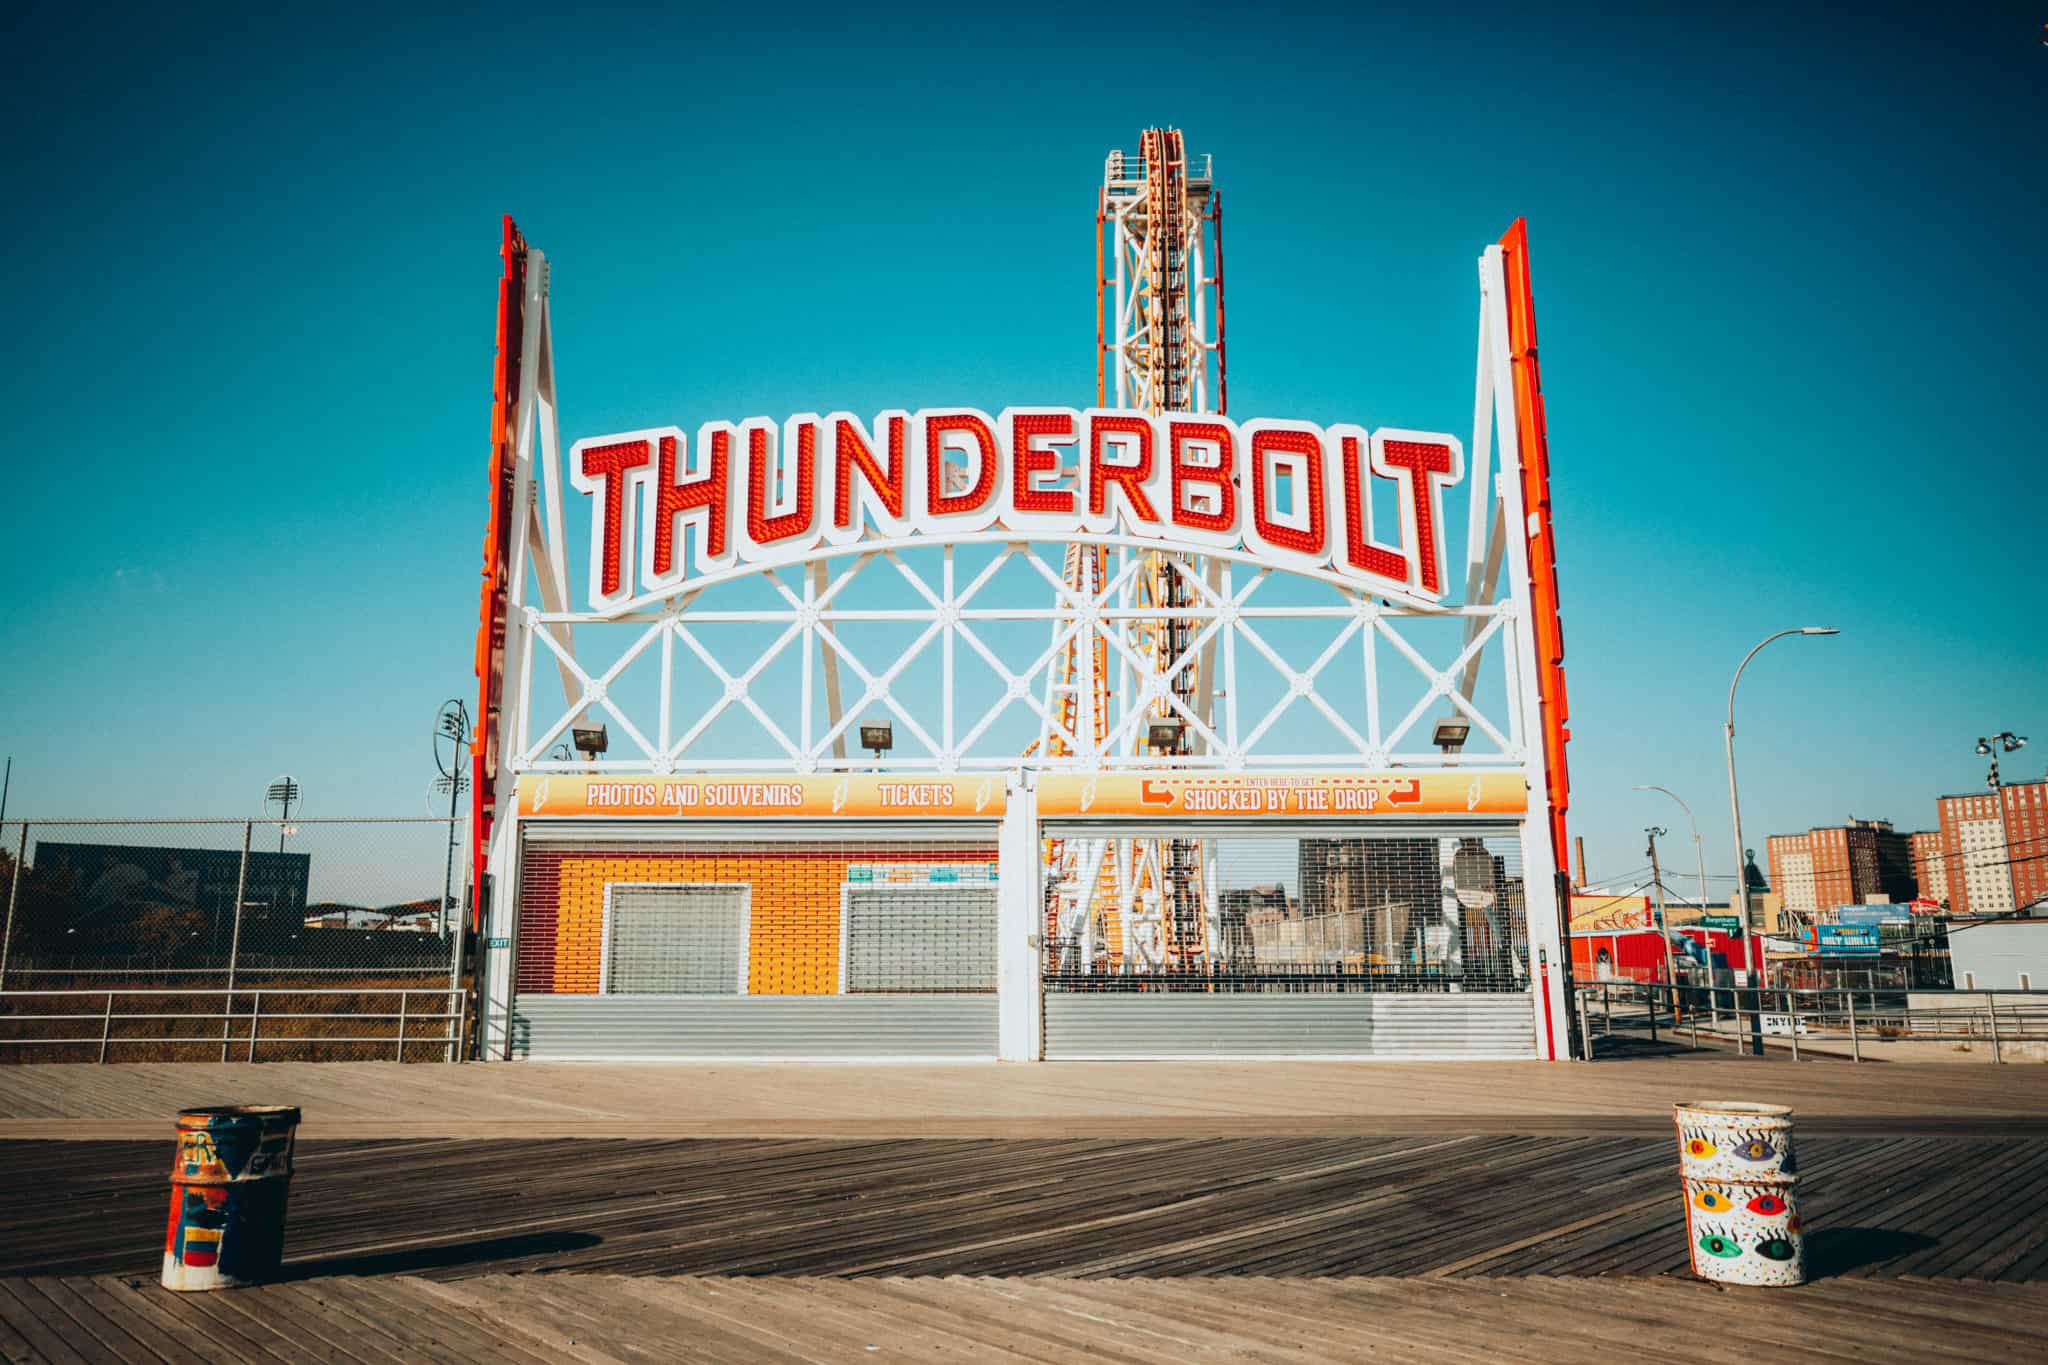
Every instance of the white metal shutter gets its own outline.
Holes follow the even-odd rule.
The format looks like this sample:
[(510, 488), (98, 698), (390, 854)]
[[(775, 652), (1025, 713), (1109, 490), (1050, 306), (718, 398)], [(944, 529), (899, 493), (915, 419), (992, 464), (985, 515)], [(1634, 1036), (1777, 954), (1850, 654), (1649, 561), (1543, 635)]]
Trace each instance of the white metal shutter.
[(996, 887), (910, 886), (851, 887), (846, 896), (844, 990), (848, 993), (990, 991), (996, 988), (996, 952), (997, 898)]
[(619, 886), (612, 888), (608, 927), (606, 994), (733, 995), (744, 993), (748, 931), (747, 891), (743, 886)]

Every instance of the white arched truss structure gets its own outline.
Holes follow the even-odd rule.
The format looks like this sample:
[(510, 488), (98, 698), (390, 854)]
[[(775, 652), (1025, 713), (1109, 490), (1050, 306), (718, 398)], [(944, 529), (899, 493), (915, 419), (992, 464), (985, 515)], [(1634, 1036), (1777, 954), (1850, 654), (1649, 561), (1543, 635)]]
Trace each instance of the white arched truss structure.
[[(517, 310), (518, 384), (502, 396), (502, 580), (478, 655), (487, 697), (479, 761), (479, 836), (493, 868), (516, 865), (516, 821), (487, 824), (522, 774), (1002, 774), (1010, 792), (1004, 848), (1040, 850), (1030, 793), (1042, 774), (1515, 774), (1526, 786), (1528, 815), (1518, 824), (1534, 987), (1549, 1056), (1564, 1048), (1566, 963), (1554, 878), (1561, 861), (1563, 703), (1553, 597), (1540, 590), (1550, 566), (1539, 413), (1532, 334), (1512, 305), (1514, 235), (1482, 254), (1474, 424), (1467, 447), (1463, 563), (1450, 566), (1455, 602), (1265, 558), (1251, 549), (1111, 533), (994, 529), (868, 537), (698, 573), (677, 587), (582, 610), (570, 605), (568, 566), (587, 553), (564, 529), (562, 448), (556, 427), (546, 259), (523, 244)], [(1034, 881), (1027, 898), (1051, 907), (1045, 935), (1095, 958), (1094, 887), (1119, 886), (1126, 952), (1160, 964), (1175, 929), (1163, 904), (1142, 905), (1128, 836), (1101, 836), (1032, 874), (1073, 883), (1067, 896)], [(488, 932), (494, 1001), (508, 988), (513, 877), (502, 875), (493, 890)], [(870, 720), (892, 724), (893, 747), (872, 753), (849, 741)], [(1121, 325), (1109, 359), (1121, 372), (1147, 356)], [(1468, 737), (1454, 753), (1437, 746), (1433, 731), (1445, 719), (1464, 723)], [(601, 724), (610, 742), (600, 755), (578, 751), (570, 737)], [(1147, 744), (1146, 728), (1164, 716), (1178, 725), (1174, 745)], [(1216, 903), (1207, 895), (1201, 939), (1218, 942)], [(1182, 370), (1189, 394), (1206, 405), (1208, 377)], [(1036, 1055), (1034, 1043), (1014, 1043), (1006, 1013), (1004, 1055)], [(1164, 564), (1175, 589), (1166, 601), (1147, 578)], [(1115, 307), (1141, 317), (1146, 299), (1116, 293)], [(1195, 329), (1200, 361), (1221, 349)]]

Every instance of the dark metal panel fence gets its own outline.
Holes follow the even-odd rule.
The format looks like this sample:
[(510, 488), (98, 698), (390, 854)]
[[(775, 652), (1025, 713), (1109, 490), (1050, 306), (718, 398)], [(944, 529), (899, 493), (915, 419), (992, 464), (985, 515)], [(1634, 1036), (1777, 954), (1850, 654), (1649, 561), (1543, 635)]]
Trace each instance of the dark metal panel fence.
[(445, 817), (359, 819), (71, 820), (8, 822), (0, 835), (0, 1062), (48, 1061), (453, 1059), (467, 1012), (463, 888), (455, 882), (465, 828)]

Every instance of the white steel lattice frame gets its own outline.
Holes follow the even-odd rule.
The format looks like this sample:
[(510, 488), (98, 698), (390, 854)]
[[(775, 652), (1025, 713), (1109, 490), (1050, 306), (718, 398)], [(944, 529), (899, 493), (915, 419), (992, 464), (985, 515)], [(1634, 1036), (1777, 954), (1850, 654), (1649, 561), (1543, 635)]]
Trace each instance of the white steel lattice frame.
[[(1131, 604), (1125, 592), (1156, 545), (1128, 536), (1075, 535), (1074, 542), (1108, 550), (1110, 576), (1095, 593), (1071, 588), (1041, 542), (989, 531), (936, 544), (911, 539), (822, 548), (780, 563), (750, 565), (695, 580), (676, 596), (593, 614), (520, 605), (511, 755), (514, 771), (962, 771), (1018, 769), (1088, 771), (1309, 769), (1343, 771), (1443, 765), (1419, 728), (1434, 702), (1456, 707), (1498, 752), (1472, 755), (1459, 769), (1520, 768), (1527, 759), (1519, 707), (1487, 715), (1467, 687), (1494, 638), (1512, 630), (1513, 602), (1441, 607), (1384, 600), (1327, 575), (1345, 599), (1328, 605), (1262, 605), (1259, 590), (1277, 577), (1296, 575), (1237, 552), (1204, 551), (1218, 563), (1214, 586), (1175, 559), (1191, 590), (1192, 602), (1168, 609)], [(1062, 726), (1043, 698), (1047, 670), (1071, 643), (1085, 665), (1099, 641), (1118, 677), (1098, 741), (1092, 687), (1082, 687), (1079, 725)], [(700, 757), (691, 748), (734, 706), (750, 713), (773, 743), (774, 751), (742, 757)], [(1004, 712), (1021, 704), (1061, 736), (1063, 751), (1020, 755), (981, 742)], [(1265, 743), (1278, 721), (1296, 704), (1311, 706), (1350, 746), (1300, 754)], [(856, 718), (883, 708), (916, 743), (881, 758), (832, 752)], [(632, 750), (593, 760), (549, 757), (574, 722), (586, 714), (614, 721)], [(565, 627), (603, 623), (642, 627), (606, 669), (587, 671), (563, 636)], [(1049, 606), (980, 606), (976, 595), (1012, 560), (1042, 577), (1054, 600)], [(1254, 715), (1242, 712), (1235, 684), (1240, 651), (1259, 657), (1286, 680), (1286, 694)], [(893, 571), (906, 588), (911, 604), (893, 609), (839, 609), (833, 602), (859, 575)], [(1019, 671), (982, 638), (994, 623), (1032, 623), (1051, 628), (1051, 643)], [(1435, 663), (1400, 632), (1404, 621), (1447, 618), (1467, 621), (1464, 645), (1449, 662)], [(1188, 644), (1163, 668), (1131, 641), (1133, 627), (1172, 614), (1198, 627)], [(1173, 674), (1194, 664), (1214, 644), (1222, 704), (1206, 717), (1174, 693)], [(1390, 655), (1420, 675), (1427, 692), (1396, 718), (1382, 714), (1378, 681), (1382, 659)], [(877, 620), (914, 626), (915, 639), (887, 657), (862, 657), (838, 627)], [(1156, 705), (1164, 705), (1194, 736), (1192, 754), (1148, 754), (1133, 747)], [(613, 694), (621, 675), (652, 653), (661, 672), (656, 712), (636, 714)], [(1261, 630), (1262, 622), (1328, 622), (1314, 658), (1290, 660)], [(942, 692), (912, 709), (891, 684), (934, 647), (940, 657)], [(1358, 650), (1367, 682), (1362, 698), (1326, 695), (1317, 678), (1345, 648)], [(723, 584), (748, 577), (767, 584), (782, 601), (780, 608), (723, 609), (706, 603)], [(853, 676), (855, 690), (836, 718), (816, 716), (822, 661), (829, 656)], [(699, 626), (737, 624), (775, 627), (768, 646), (723, 656)], [(677, 698), (673, 681), (678, 646), (703, 665), (721, 685), (716, 696)], [(794, 647), (801, 655), (803, 685), (795, 699), (756, 686), (766, 668)], [(1004, 685), (993, 695), (968, 695), (957, 684), (957, 662), (967, 652), (985, 662)], [(552, 663), (567, 683), (564, 702), (536, 710), (531, 684), (536, 667)], [(991, 544), (996, 553), (970, 578), (956, 572), (957, 548)], [(1518, 686), (1512, 650), (1498, 658), (1509, 698)], [(936, 582), (910, 558), (928, 550), (939, 558)], [(822, 561), (833, 565), (824, 586), (802, 567)]]

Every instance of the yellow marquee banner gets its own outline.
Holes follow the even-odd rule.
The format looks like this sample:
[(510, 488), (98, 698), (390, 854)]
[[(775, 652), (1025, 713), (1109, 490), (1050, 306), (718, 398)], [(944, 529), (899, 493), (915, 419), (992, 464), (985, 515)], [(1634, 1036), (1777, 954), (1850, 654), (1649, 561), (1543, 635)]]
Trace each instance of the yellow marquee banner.
[(1526, 813), (1527, 787), (1520, 773), (1493, 772), (1379, 773), (1366, 774), (1282, 773), (1149, 776), (1138, 774), (1045, 774), (1037, 786), (1040, 816), (1217, 818), (1274, 817), (1499, 816)]
[(521, 775), (518, 785), (518, 809), (521, 816), (560, 817), (586, 816), (751, 818), (764, 817), (1001, 817), (1006, 805), (1006, 786), (1002, 775), (921, 775), (907, 774), (596, 776), (550, 773)]

